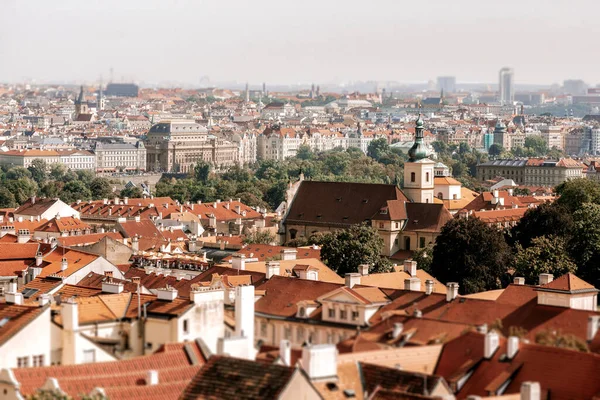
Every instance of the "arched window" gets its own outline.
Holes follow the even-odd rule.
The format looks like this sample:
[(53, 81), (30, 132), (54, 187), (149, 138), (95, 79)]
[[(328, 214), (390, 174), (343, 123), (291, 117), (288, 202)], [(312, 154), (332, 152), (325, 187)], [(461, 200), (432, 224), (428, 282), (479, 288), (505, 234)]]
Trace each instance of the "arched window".
[(416, 180), (416, 176), (415, 172), (411, 172), (411, 182), (415, 182)]

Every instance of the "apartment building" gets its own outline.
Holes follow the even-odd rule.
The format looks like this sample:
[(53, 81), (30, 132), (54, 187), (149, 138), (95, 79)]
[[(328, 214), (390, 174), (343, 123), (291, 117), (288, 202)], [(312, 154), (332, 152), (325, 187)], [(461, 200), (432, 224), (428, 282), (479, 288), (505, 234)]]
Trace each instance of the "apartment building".
[(98, 142), (95, 147), (96, 161), (96, 172), (139, 171), (146, 171), (146, 148), (142, 142), (139, 141), (135, 144), (119, 143), (106, 143)]
[(496, 160), (477, 165), (477, 178), (483, 181), (501, 177), (514, 180), (518, 185), (535, 186), (548, 186), (553, 187), (568, 180), (583, 177), (584, 165), (577, 161), (569, 158), (563, 158), (559, 160), (532, 159)]

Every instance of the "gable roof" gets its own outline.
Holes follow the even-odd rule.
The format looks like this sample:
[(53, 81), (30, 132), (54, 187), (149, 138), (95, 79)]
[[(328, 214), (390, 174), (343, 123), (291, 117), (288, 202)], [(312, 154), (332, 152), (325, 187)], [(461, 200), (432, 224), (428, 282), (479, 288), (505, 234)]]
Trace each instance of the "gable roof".
[(373, 218), (374, 215), (379, 215), (381, 207), (387, 204), (387, 200), (397, 200), (408, 201), (405, 195), (394, 185), (374, 184), (347, 182), (333, 182), (303, 181), (300, 185), (283, 224), (301, 223), (319, 225), (334, 225), (345, 226), (362, 223)]
[(406, 203), (406, 208), (408, 219), (405, 229), (405, 231), (433, 232), (439, 232), (446, 223), (453, 218), (449, 211), (445, 208), (443, 204), (417, 203)]
[(180, 397), (182, 400), (201, 399), (230, 399), (249, 400), (276, 399), (284, 390), (297, 370), (296, 368), (272, 364), (266, 364), (242, 359), (219, 356), (212, 356), (204, 366), (193, 378)]
[(575, 275), (571, 273), (567, 273), (549, 283), (542, 286), (537, 289), (539, 291), (547, 291), (564, 292), (572, 294), (576, 293), (595, 292), (599, 291), (592, 285), (586, 282)]
[(0, 346), (4, 344), (28, 324), (43, 313), (50, 305), (47, 305), (43, 307), (18, 305), (5, 303), (0, 303)]
[(59, 199), (47, 198), (38, 198), (32, 197), (26, 201), (18, 208), (14, 212), (15, 215), (20, 215), (39, 216), (45, 212), (56, 203), (60, 201)]

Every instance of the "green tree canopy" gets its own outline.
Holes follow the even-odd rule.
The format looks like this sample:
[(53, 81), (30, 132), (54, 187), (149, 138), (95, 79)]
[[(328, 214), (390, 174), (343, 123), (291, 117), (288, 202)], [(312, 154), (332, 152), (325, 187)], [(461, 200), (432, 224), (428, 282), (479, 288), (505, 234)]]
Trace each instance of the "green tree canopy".
[(121, 189), (120, 196), (122, 198), (128, 197), (126, 198), (142, 198), (143, 196), (143, 191), (140, 187), (134, 186), (133, 187)]
[(573, 226), (573, 219), (569, 209), (562, 205), (557, 203), (541, 203), (538, 207), (527, 210), (525, 214), (515, 226), (511, 229), (508, 241), (513, 244), (518, 242), (523, 248), (528, 248), (536, 237), (554, 235), (569, 239)]
[(501, 288), (508, 282), (508, 270), (512, 263), (512, 253), (500, 231), (487, 225), (478, 218), (458, 218), (450, 221), (444, 226), (436, 240), (433, 251), (433, 259), (431, 265), (431, 274), (443, 282), (458, 282), (460, 292), (466, 294)]
[(91, 195), (93, 199), (101, 199), (112, 198), (113, 194), (112, 186), (108, 179), (100, 177), (97, 177), (92, 180), (89, 186), (90, 192), (91, 190)]
[(380, 256), (384, 244), (383, 240), (379, 235), (376, 229), (366, 224), (359, 224), (349, 228), (325, 234), (320, 238), (321, 242), (321, 258), (330, 268), (342, 276), (348, 273), (358, 272), (358, 266), (361, 264), (367, 264), (371, 265), (370, 272), (386, 272), (390, 270), (390, 264), (388, 260)]
[(587, 203), (582, 205), (573, 215), (574, 223), (574, 227), (572, 237), (569, 243), (570, 251), (571, 255), (578, 267), (578, 276), (596, 287), (600, 287), (600, 205), (596, 204)]
[(591, 179), (581, 178), (566, 181), (556, 187), (556, 192), (560, 197), (555, 201), (559, 204), (563, 205), (572, 212), (576, 211), (585, 203), (591, 203), (600, 204), (600, 183)]
[(87, 200), (91, 199), (91, 192), (89, 188), (81, 181), (73, 180), (66, 183), (63, 188), (62, 192), (60, 194), (60, 199), (68, 204), (72, 203), (78, 200)]
[(38, 185), (42, 185), (47, 179), (48, 175), (47, 170), (48, 172), (48, 167), (45, 161), (41, 159), (36, 159), (31, 162), (31, 165), (27, 168), (31, 174), (31, 176)]
[(297, 151), (296, 156), (298, 159), (305, 160), (310, 160), (314, 159), (315, 156), (309, 145), (303, 144), (301, 145), (300, 145)]
[(203, 161), (199, 161), (194, 168), (194, 176), (197, 181), (204, 183), (208, 180), (210, 173), (211, 168), (209, 164)]
[(524, 144), (525, 148), (530, 150), (533, 156), (545, 156), (548, 151), (548, 146), (545, 140), (540, 136), (536, 135), (526, 136)]
[(389, 150), (389, 146), (385, 138), (378, 138), (373, 140), (369, 143), (367, 151), (367, 155), (377, 161), (381, 160), (384, 156), (388, 154)]
[(17, 206), (17, 205), (15, 197), (7, 187), (1, 186), (0, 187), (0, 208), (12, 208)]
[(499, 144), (495, 143), (491, 145), (488, 150), (488, 154), (493, 157), (498, 157), (504, 150), (504, 148)]
[(567, 241), (562, 237), (551, 235), (553, 236), (542, 236), (532, 239), (530, 247), (525, 248), (517, 244), (517, 253), (515, 257), (515, 271), (514, 276), (524, 277), (527, 284), (537, 284), (539, 275), (543, 273), (552, 273), (556, 278), (569, 272), (574, 273), (577, 271), (577, 267), (567, 252)]

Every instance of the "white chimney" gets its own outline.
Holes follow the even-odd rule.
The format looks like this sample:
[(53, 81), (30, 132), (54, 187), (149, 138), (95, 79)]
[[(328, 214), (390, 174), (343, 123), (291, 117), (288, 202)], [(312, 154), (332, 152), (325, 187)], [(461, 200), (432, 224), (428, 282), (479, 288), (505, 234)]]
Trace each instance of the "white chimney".
[(416, 261), (410, 260), (405, 260), (404, 263), (404, 271), (412, 277), (416, 277), (417, 265)]
[(599, 327), (600, 320), (600, 316), (595, 315), (588, 317), (587, 334), (587, 341), (592, 341), (595, 337), (598, 331)]
[(425, 294), (428, 295), (432, 294), (434, 290), (434, 281), (430, 279), (429, 279), (425, 281)]
[(61, 261), (61, 271), (63, 271), (67, 270), (68, 266), (68, 261), (66, 257), (63, 257)]
[(243, 254), (233, 254), (232, 257), (232, 268), (239, 270), (245, 270), (245, 260), (246, 256)]
[(147, 373), (146, 381), (146, 385), (150, 386), (153, 385), (158, 385), (159, 383), (159, 374), (157, 370), (149, 370)]
[(289, 340), (280, 340), (279, 354), (282, 364), (286, 366), (291, 366), (291, 344)]
[(488, 332), (488, 327), (486, 323), (479, 325), (475, 328), (478, 330), (476, 331), (482, 334), (487, 334)]
[(137, 254), (139, 251), (139, 239), (137, 235), (135, 235), (132, 239), (131, 245), (131, 249), (132, 249), (134, 255), (138, 255)]
[(368, 264), (360, 264), (358, 267), (358, 273), (362, 276), (367, 276), (369, 273), (370, 265)]
[(17, 291), (17, 283), (15, 282), (9, 282), (7, 290), (7, 293), (16, 293)]
[(75, 299), (76, 298), (71, 297), (61, 302), (61, 312), (62, 322), (64, 330), (71, 331), (76, 331), (78, 328), (78, 304)]
[(38, 267), (42, 264), (43, 260), (43, 257), (41, 252), (37, 252), (36, 255), (35, 261), (36, 267)]
[(520, 395), (520, 400), (541, 400), (541, 388), (539, 382), (523, 382), (521, 386)]
[(280, 263), (276, 261), (268, 261), (266, 264), (266, 279), (270, 279), (274, 276), (279, 275), (280, 271)]
[[(235, 288), (235, 319), (236, 323), (235, 328), (235, 332), (236, 336), (247, 338), (249, 349), (248, 354), (252, 354), (254, 351), (254, 319), (255, 315), (254, 310), (255, 295), (254, 290), (254, 286), (250, 285), (240, 285)], [(251, 357), (254, 358), (255, 354)]]
[(157, 298), (160, 300), (168, 301), (172, 301), (176, 299), (178, 295), (178, 290), (169, 286), (168, 286), (164, 288), (162, 288), (157, 290)]
[(24, 297), (22, 293), (18, 292), (14, 291), (16, 292), (9, 292), (5, 293), (5, 302), (8, 304), (23, 305), (24, 301)]
[(102, 292), (116, 294), (122, 293), (124, 287), (123, 283), (117, 282), (112, 281), (112, 279), (108, 279), (107, 281), (102, 282)]
[(509, 336), (507, 340), (507, 356), (509, 359), (513, 359), (519, 349), (519, 338), (515, 336)]
[(513, 284), (518, 285), (524, 285), (525, 283), (525, 278), (523, 277), (515, 277), (513, 280)]
[(297, 250), (293, 249), (284, 249), (282, 250), (281, 251), (281, 260), (287, 261), (288, 260), (296, 260), (297, 256)]
[(402, 334), (403, 330), (403, 324), (401, 323), (394, 323), (393, 327), (392, 336), (393, 339), (396, 339)]
[(543, 273), (539, 275), (539, 284), (540, 286), (545, 285), (553, 281), (553, 274), (545, 273)]
[(346, 273), (345, 276), (345, 286), (349, 288), (353, 288), (356, 285), (361, 283), (361, 275), (357, 273)]
[(416, 278), (412, 277), (414, 278), (405, 279), (404, 282), (404, 290), (413, 291), (420, 291), (421, 283), (420, 279)]
[(51, 301), (52, 296), (48, 294), (41, 294), (38, 298), (39, 307), (40, 306), (42, 307), (50, 303)]
[(308, 345), (304, 347), (302, 351), (302, 365), (309, 378), (312, 380), (335, 377), (337, 376), (337, 358), (338, 352), (336, 346), (333, 344), (320, 344), (318, 345)]
[(457, 298), (459, 285), (457, 282), (450, 282), (446, 285), (447, 287), (447, 292), (446, 301), (451, 301)]
[(494, 330), (485, 334), (484, 341), (484, 358), (489, 359), (494, 355), (499, 346), (499, 335)]

